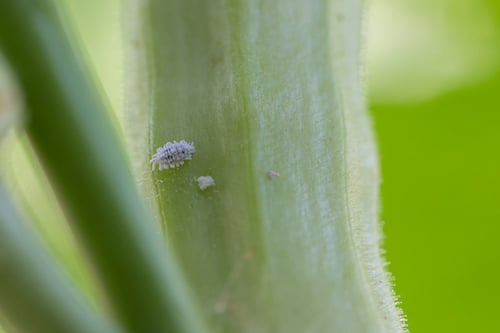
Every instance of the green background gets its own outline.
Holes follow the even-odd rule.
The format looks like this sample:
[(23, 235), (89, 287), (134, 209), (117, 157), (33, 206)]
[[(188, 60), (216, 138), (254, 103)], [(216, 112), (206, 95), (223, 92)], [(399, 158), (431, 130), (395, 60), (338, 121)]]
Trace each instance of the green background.
[(499, 75), (476, 85), (449, 93), (426, 103), (394, 106), (376, 105), (372, 106), (376, 131), (378, 135), (383, 176), (382, 193), (386, 256), (390, 264), (389, 269), (395, 277), (395, 289), (400, 298), (412, 332), (500, 332), (500, 324), (498, 320), (498, 301), (500, 297), (499, 245), (498, 238), (499, 233), (500, 163), (499, 153), (500, 135), (500, 102), (498, 98), (500, 79)]
[[(498, 313), (500, 270), (499, 266), (500, 204), (500, 2), (493, 0), (371, 0), (367, 8), (365, 26), (367, 99), (379, 145), (382, 174), (381, 218), (385, 235), (384, 246), (389, 269), (395, 278), (395, 286), (411, 332), (500, 332)], [(80, 40), (120, 120), (122, 82), (128, 73), (123, 69), (118, 0), (59, 0), (71, 26), (75, 27)], [(79, 275), (77, 266), (72, 274)], [(72, 264), (70, 255), (66, 263)]]
[[(470, 63), (470, 74), (454, 80), (431, 98), (417, 100), (403, 99), (395, 104), (373, 95), (370, 107), (378, 140), (383, 179), (382, 189), (382, 219), (384, 223), (386, 258), (390, 262), (389, 269), (395, 278), (395, 289), (400, 298), (411, 332), (500, 332), (498, 317), (500, 293), (500, 248), (498, 239), (500, 227), (500, 76), (497, 51), (499, 45), (500, 1), (468, 1), (444, 2), (444, 8), (439, 8), (438, 1), (419, 8), (423, 14), (432, 17), (441, 9), (440, 17), (451, 21), (460, 20), (459, 30), (473, 31), (469, 37), (459, 41), (470, 56), (480, 58), (489, 52), (493, 54), (489, 68), (479, 77), (473, 77), (484, 63)], [(484, 31), (484, 19), (479, 22), (465, 15), (463, 21), (456, 12), (467, 12), (466, 3), (472, 6), (482, 6), (491, 21), (491, 31)], [(418, 79), (418, 75), (408, 75), (406, 81), (398, 83), (418, 88), (433, 83)], [(439, 71), (440, 67), (430, 57), (427, 62), (430, 71)], [(444, 56), (452, 62), (464, 54), (450, 52)], [(423, 50), (412, 57), (419, 57), (429, 50)], [(491, 41), (485, 37), (491, 32)]]

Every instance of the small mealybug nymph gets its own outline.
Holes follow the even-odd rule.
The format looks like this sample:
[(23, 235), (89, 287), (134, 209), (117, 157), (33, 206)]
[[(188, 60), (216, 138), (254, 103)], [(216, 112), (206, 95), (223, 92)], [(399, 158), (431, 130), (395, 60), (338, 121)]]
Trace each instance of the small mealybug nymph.
[(268, 173), (269, 178), (272, 179), (280, 176), (280, 173), (276, 172), (277, 171), (270, 170)]
[(210, 176), (201, 176), (197, 178), (198, 185), (201, 190), (205, 190), (207, 188), (211, 186), (215, 186), (216, 185), (214, 179)]
[(174, 141), (174, 143), (168, 142), (163, 146), (158, 148), (156, 153), (152, 157), (150, 161), (152, 165), (152, 170), (155, 170), (155, 167), (158, 163), (160, 170), (179, 167), (179, 166), (183, 165), (185, 160), (191, 160), (192, 155), (195, 151), (194, 143), (189, 143), (184, 140), (178, 142)]

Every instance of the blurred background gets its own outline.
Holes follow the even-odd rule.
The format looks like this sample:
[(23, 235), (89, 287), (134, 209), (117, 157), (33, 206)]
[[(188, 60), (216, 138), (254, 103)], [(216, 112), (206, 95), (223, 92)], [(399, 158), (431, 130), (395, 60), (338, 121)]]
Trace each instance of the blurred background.
[[(382, 220), (384, 224), (386, 257), (395, 280), (395, 286), (411, 332), (439, 333), (448, 332), (500, 332), (500, 323), (497, 319), (500, 295), (500, 10), (499, 0), (367, 0), (366, 4), (364, 45), (366, 94), (378, 141), (382, 171)], [(120, 120), (122, 81), (128, 74), (122, 67), (119, 0), (58, 0), (70, 26), (75, 28), (79, 39)], [(46, 242), (66, 264), (71, 274), (88, 294), (90, 299), (96, 302), (95, 284), (78, 262), (82, 259), (62, 221), (62, 216), (48, 188), (35, 185), (46, 182), (42, 175), (31, 167), (29, 148), (22, 136), (10, 150), (8, 160), (1, 163), (16, 164), (10, 180), (24, 179), (12, 186), (24, 189), (17, 194), (32, 213), (44, 217), (37, 226)]]
[(395, 289), (400, 298), (411, 332), (500, 332), (500, 323), (497, 319), (500, 295), (500, 83), (500, 0), (370, 0), (367, 15), (367, 63), (368, 101), (378, 139), (383, 178), (382, 191), (382, 219), (384, 223), (386, 256), (390, 264), (389, 269), (395, 277)]

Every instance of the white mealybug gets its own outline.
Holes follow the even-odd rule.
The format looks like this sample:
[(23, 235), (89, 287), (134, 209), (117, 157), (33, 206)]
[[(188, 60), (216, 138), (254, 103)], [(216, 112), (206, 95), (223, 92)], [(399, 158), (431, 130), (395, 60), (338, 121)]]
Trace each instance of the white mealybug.
[(215, 186), (216, 185), (214, 179), (210, 176), (201, 176), (197, 178), (198, 185), (201, 190), (205, 190), (207, 188), (211, 186)]
[(279, 175), (281, 174), (275, 171), (271, 170), (270, 170), (268, 173), (269, 178), (273, 179), (273, 178), (281, 176)]
[(192, 155), (195, 151), (194, 143), (189, 143), (184, 140), (179, 141), (181, 142), (168, 142), (163, 146), (158, 148), (156, 153), (152, 157), (150, 161), (152, 165), (152, 170), (155, 170), (155, 166), (158, 164), (160, 170), (179, 167), (179, 166), (183, 165), (185, 160), (191, 160)]

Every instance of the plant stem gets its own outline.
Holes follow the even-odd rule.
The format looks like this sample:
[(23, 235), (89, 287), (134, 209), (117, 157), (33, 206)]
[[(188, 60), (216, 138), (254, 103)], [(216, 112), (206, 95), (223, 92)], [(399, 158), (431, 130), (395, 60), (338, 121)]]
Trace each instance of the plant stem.
[[(380, 257), (377, 209), (379, 179), (375, 145), (364, 107), (359, 78), (360, 3), (356, 1), (332, 0), (313, 1), (193, 0), (133, 0), (127, 6), (128, 74), (130, 78), (128, 112), (138, 175), (144, 192), (158, 212), (157, 217), (164, 225), (169, 244), (178, 255), (190, 281), (204, 302), (205, 315), (218, 332), (403, 332), (403, 328)], [(193, 160), (177, 170), (156, 171), (151, 175), (148, 161), (157, 148), (167, 142), (181, 139), (194, 142), (196, 150)], [(218, 185), (203, 192), (199, 190), (194, 178), (210, 175)], [(269, 179), (269, 170), (281, 175)]]
[(89, 307), (49, 256), (43, 247), (25, 225), (22, 219), (16, 211), (2, 185), (0, 185), (0, 310), (8, 316), (9, 321), (24, 332), (35, 332), (116, 333), (121, 332), (117, 328), (98, 316)]
[(51, 1), (21, 0), (2, 0), (0, 4), (0, 43), (25, 95), (27, 110), (27, 133), (51, 180), (79, 239), (83, 244), (93, 263), (118, 317), (130, 332), (203, 332), (204, 328), (198, 317), (195, 305), (171, 255), (165, 249), (151, 218), (138, 194), (123, 151), (113, 127), (107, 115), (108, 111), (93, 82), (74, 52), (64, 33)]

